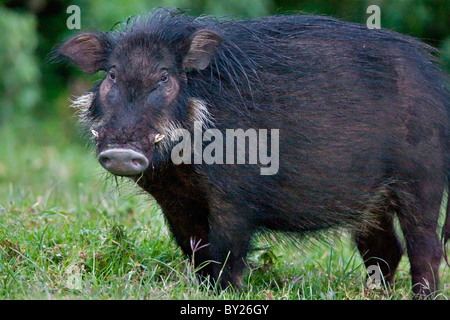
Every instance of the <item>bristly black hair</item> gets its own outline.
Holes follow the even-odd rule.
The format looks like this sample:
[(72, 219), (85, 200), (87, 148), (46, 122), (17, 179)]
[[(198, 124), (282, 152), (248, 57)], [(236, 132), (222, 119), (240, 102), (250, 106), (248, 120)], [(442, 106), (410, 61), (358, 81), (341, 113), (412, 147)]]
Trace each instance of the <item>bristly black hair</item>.
[[(117, 29), (104, 34), (112, 47), (123, 37), (140, 34), (149, 35), (166, 45), (181, 63), (182, 55), (186, 53), (186, 42), (195, 31), (205, 28), (216, 33), (222, 38), (222, 42), (208, 69), (189, 73), (189, 96), (202, 98), (213, 108), (212, 112), (220, 112), (220, 108), (232, 108), (246, 119), (248, 109), (262, 106), (254, 103), (256, 92), (279, 92), (280, 88), (271, 86), (270, 78), (274, 76), (284, 78), (288, 82), (318, 71), (316, 59), (313, 52), (309, 55), (305, 52), (316, 39), (341, 46), (338, 42), (346, 41), (349, 46), (354, 46), (373, 41), (381, 42), (386, 48), (396, 46), (403, 54), (408, 54), (411, 59), (416, 60), (425, 55), (429, 60), (434, 60), (432, 55), (437, 50), (417, 40), (397, 33), (385, 30), (367, 30), (366, 26), (341, 21), (330, 17), (302, 15), (281, 15), (249, 20), (237, 20), (223, 19), (207, 16), (193, 17), (178, 9), (158, 8), (147, 15), (131, 17)], [(384, 58), (394, 54), (388, 50), (384, 52), (371, 52), (369, 59), (355, 55), (355, 63), (364, 62), (372, 74), (380, 70)], [(310, 43), (300, 52), (292, 52), (292, 41), (303, 42), (306, 38)], [(391, 74), (381, 72), (372, 80), (382, 82)], [(316, 46), (319, 50), (321, 43), (317, 42)]]

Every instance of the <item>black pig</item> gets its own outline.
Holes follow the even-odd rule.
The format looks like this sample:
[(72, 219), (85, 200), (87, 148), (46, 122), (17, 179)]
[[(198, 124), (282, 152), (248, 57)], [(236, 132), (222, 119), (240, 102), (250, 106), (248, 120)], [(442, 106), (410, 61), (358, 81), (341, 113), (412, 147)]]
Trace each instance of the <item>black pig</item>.
[[(307, 234), (333, 227), (343, 227), (353, 233), (356, 244), (367, 266), (379, 265), (386, 281), (390, 283), (404, 251), (394, 229), (394, 217), (398, 218), (404, 236), (410, 264), (414, 294), (424, 297), (436, 290), (438, 283), (438, 268), (444, 252), (442, 244), (450, 235), (448, 212), (441, 240), (437, 233), (440, 204), (450, 171), (449, 134), (450, 96), (446, 83), (446, 77), (434, 63), (434, 49), (410, 37), (386, 30), (369, 30), (364, 26), (321, 16), (281, 15), (249, 20), (222, 20), (209, 17), (196, 18), (173, 10), (157, 9), (147, 16), (130, 19), (119, 31), (79, 33), (57, 48), (57, 53), (88, 73), (105, 72), (104, 80), (73, 102), (79, 108), (87, 128), (94, 136), (101, 165), (113, 174), (132, 178), (160, 204), (175, 239), (188, 256), (195, 254), (196, 265), (211, 261), (201, 271), (217, 280), (222, 286), (239, 285), (244, 267), (244, 260), (251, 247), (252, 234), (268, 231)], [(246, 134), (241, 143), (228, 150), (215, 148), (216, 163), (196, 162), (186, 148), (180, 154), (186, 161), (174, 161), (174, 149), (181, 140), (175, 133), (183, 128), (194, 135), (195, 122), (204, 130), (216, 129), (214, 138), (200, 140), (200, 154), (208, 145), (208, 141), (218, 142), (217, 133), (227, 134), (229, 129), (243, 129)], [(261, 169), (269, 166), (260, 159), (251, 163), (252, 151), (241, 144), (252, 139), (249, 131), (278, 129), (265, 138), (267, 152), (277, 164), (273, 172), (263, 175)], [(245, 164), (225, 162), (225, 152), (232, 155), (244, 152)]]

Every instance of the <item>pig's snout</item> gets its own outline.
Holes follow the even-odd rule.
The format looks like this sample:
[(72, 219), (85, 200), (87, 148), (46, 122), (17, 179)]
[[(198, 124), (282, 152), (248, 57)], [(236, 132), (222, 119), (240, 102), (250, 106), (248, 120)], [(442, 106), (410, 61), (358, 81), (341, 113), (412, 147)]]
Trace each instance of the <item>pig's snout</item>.
[(128, 149), (117, 149), (112, 149), (106, 150), (100, 153), (98, 157), (98, 160), (103, 167), (110, 172), (116, 175), (125, 176), (131, 176), (141, 174), (148, 167), (149, 163), (146, 157), (142, 154), (132, 150)]

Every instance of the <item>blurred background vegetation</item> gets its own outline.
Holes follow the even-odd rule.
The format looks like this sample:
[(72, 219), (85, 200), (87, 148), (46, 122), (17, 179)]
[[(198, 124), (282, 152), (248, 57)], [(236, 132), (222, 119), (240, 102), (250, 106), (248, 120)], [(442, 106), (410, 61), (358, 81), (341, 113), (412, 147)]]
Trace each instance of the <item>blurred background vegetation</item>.
[(46, 59), (53, 47), (63, 40), (78, 32), (67, 28), (66, 21), (70, 14), (66, 13), (67, 6), (77, 4), (81, 10), (81, 30), (93, 29), (110, 30), (116, 22), (125, 20), (130, 16), (145, 13), (157, 6), (179, 7), (195, 15), (205, 14), (218, 15), (232, 15), (238, 17), (255, 17), (284, 12), (299, 10), (305, 13), (324, 14), (333, 16), (349, 21), (365, 23), (369, 15), (365, 11), (370, 4), (377, 4), (381, 9), (381, 27), (390, 29), (419, 38), (441, 50), (441, 59), (446, 69), (450, 71), (450, 0), (279, 0), (144, 0), (122, 1), (118, 0), (74, 1), (52, 0), (0, 0), (0, 68), (0, 127), (6, 125), (12, 121), (19, 121), (25, 131), (29, 123), (44, 120), (52, 122), (48, 135), (59, 129), (59, 137), (70, 140), (79, 139), (73, 129), (74, 118), (68, 104), (68, 97), (81, 94), (90, 87), (96, 76), (88, 76), (71, 67), (61, 64), (53, 64)]
[[(445, 68), (450, 72), (450, 0), (127, 0), (64, 1), (60, 0), (0, 0), (0, 299), (71, 297), (115, 299), (173, 297), (187, 299), (187, 288), (196, 293), (193, 299), (214, 298), (207, 289), (197, 291), (194, 281), (188, 280), (179, 285), (186, 268), (179, 249), (169, 238), (163, 219), (155, 204), (137, 195), (131, 183), (120, 189), (115, 189), (114, 179), (109, 179), (85, 145), (86, 141), (77, 131), (77, 121), (68, 99), (86, 92), (101, 75), (85, 75), (75, 68), (49, 62), (48, 56), (54, 46), (78, 32), (67, 28), (68, 6), (75, 4), (81, 8), (81, 30), (109, 30), (118, 22), (124, 21), (130, 16), (145, 13), (157, 6), (180, 7), (191, 14), (232, 15), (238, 17), (255, 17), (297, 10), (307, 13), (330, 15), (348, 21), (365, 23), (369, 16), (366, 12), (368, 6), (374, 4), (381, 8), (381, 27), (414, 36), (440, 49)], [(251, 278), (255, 293), (244, 298), (271, 299), (273, 290), (274, 298), (315, 299), (366, 299), (373, 294), (364, 290), (363, 280), (355, 286), (355, 278), (364, 279), (363, 265), (351, 247), (335, 250), (325, 244), (307, 254), (297, 246), (285, 251), (276, 250), (274, 254), (261, 254), (262, 267), (259, 275)], [(380, 295), (374, 290), (375, 298), (405, 298), (409, 293), (407, 260), (399, 270), (399, 283), (394, 294)], [(86, 266), (82, 291), (72, 291), (67, 285), (67, 270), (74, 265)], [(449, 298), (449, 272), (442, 263), (443, 294)], [(119, 241), (116, 230), (124, 230), (124, 236)], [(270, 265), (276, 266), (274, 274), (266, 270)]]

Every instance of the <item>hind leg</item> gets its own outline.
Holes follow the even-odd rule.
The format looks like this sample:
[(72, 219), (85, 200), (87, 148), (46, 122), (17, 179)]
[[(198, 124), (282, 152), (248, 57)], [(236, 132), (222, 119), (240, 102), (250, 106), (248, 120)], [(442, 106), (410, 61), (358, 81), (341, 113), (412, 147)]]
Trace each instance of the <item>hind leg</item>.
[(386, 213), (379, 216), (377, 226), (361, 234), (356, 233), (354, 236), (355, 241), (359, 251), (364, 260), (366, 268), (368, 268), (373, 265), (379, 267), (386, 283), (392, 284), (394, 279), (395, 271), (400, 261), (403, 254), (403, 248), (396, 234), (392, 216)]
[(416, 297), (425, 298), (429, 297), (437, 288), (439, 284), (439, 278), (438, 269), (443, 256), (441, 244), (437, 232), (437, 227), (443, 188), (443, 184), (436, 183), (435, 181), (430, 181), (411, 184), (413, 191), (409, 190), (410, 194), (415, 195), (415, 199), (404, 200), (399, 213), (399, 220), (405, 238), (408, 256), (410, 261), (413, 290)]

